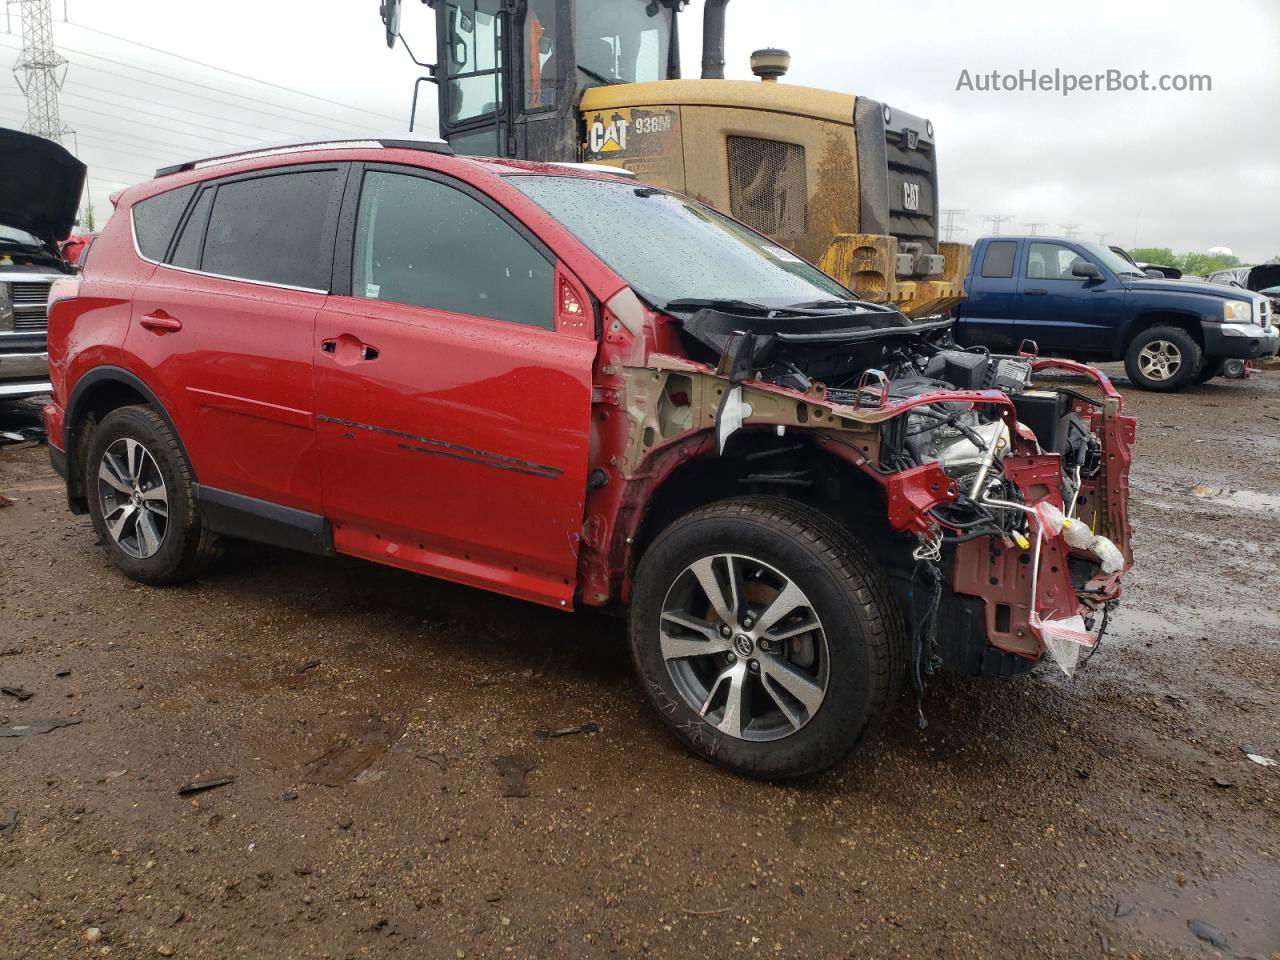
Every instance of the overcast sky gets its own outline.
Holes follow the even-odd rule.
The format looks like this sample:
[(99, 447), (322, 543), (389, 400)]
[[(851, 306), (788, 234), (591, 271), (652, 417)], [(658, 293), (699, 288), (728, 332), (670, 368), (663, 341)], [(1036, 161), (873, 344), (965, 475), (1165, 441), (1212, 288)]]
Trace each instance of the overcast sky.
[[(885, 5), (829, 0), (731, 0), (726, 74), (749, 80), (748, 53), (761, 45), (783, 46), (793, 54), (789, 82), (865, 95), (933, 120), (939, 144), (941, 206), (967, 209), (965, 241), (988, 232), (982, 214), (1012, 214), (1002, 232), (1024, 231), (1027, 222), (1042, 222), (1041, 233), (1059, 233), (1061, 223), (1077, 223), (1083, 239), (1106, 231), (1109, 244), (1171, 246), (1178, 252), (1226, 246), (1249, 262), (1280, 254), (1280, 1), (1230, 0), (1128, 4), (1114, 0), (1086, 0), (1048, 5), (1008, 2), (904, 0)], [(70, 62), (61, 100), (63, 121), (77, 132), (78, 153), (91, 167), (90, 195), (101, 213), (108, 193), (147, 176), (158, 166), (250, 143), (315, 135), (404, 129), (416, 70), (402, 49), (386, 49), (372, 0), (313, 0), (288, 4), (227, 0), (214, 4), (177, 0), (67, 0), (68, 23), (61, 22), (63, 0), (54, 0), (56, 43)], [(1209, 74), (1212, 92), (980, 92), (955, 89), (961, 76), (1034, 69), (1078, 73)], [(15, 15), (10, 36), (0, 32), (0, 126), (22, 126), (26, 108), (9, 72), (20, 47)], [(426, 60), (434, 49), (430, 10), (407, 0), (402, 30)], [(699, 63), (701, 3), (694, 1), (684, 18), (682, 53), (688, 75)], [(425, 87), (427, 129), (434, 131), (434, 88)]]

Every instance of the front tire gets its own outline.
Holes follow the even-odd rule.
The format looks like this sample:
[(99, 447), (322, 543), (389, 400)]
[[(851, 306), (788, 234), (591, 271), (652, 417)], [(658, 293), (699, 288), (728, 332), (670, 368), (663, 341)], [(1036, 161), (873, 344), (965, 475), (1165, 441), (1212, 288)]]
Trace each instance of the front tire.
[(1129, 347), (1125, 359), (1126, 374), (1134, 384), (1143, 389), (1162, 392), (1173, 392), (1181, 389), (1193, 382), (1202, 365), (1202, 351), (1191, 335), (1180, 327), (1166, 326), (1155, 326), (1139, 332)]
[(816, 510), (776, 497), (744, 497), (713, 504), (682, 517), (660, 534), (642, 558), (636, 573), (630, 615), (630, 640), (633, 659), (645, 691), (668, 727), (693, 752), (737, 772), (765, 779), (786, 779), (814, 774), (835, 764), (854, 748), (888, 708), (903, 675), (905, 644), (900, 611), (878, 566), (848, 532)]
[(114, 565), (131, 578), (150, 585), (166, 585), (194, 578), (218, 553), (216, 538), (205, 528), (196, 505), (191, 468), (169, 424), (153, 408), (138, 405), (119, 408), (109, 413), (94, 430), (89, 444), (84, 473), (89, 512), (98, 535)]

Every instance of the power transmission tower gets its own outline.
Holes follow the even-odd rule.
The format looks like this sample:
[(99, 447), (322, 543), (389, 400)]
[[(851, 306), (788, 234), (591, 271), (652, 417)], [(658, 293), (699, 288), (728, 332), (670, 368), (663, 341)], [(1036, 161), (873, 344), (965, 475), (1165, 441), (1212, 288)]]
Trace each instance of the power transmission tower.
[(1066, 239), (1071, 240), (1075, 240), (1079, 227), (1082, 225), (1078, 223), (1064, 223), (1059, 225)]
[(1047, 224), (1044, 222), (1027, 222), (1025, 226), (1030, 236), (1038, 236), (1040, 228)]
[(983, 215), (983, 219), (989, 223), (992, 234), (996, 236), (1000, 236), (1000, 225), (1014, 218), (1012, 215)]
[(60, 121), (58, 94), (65, 76), (68, 61), (56, 52), (53, 41), (51, 0), (7, 0), (6, 7), (17, 6), (21, 23), (22, 49), (13, 69), (15, 80), (27, 99), (27, 118), (24, 128), (29, 133), (61, 143), (64, 136), (72, 132)]
[(955, 208), (948, 208), (941, 211), (946, 218), (946, 221), (944, 225), (945, 239), (948, 242), (952, 241), (954, 235), (957, 230), (963, 234), (967, 228), (955, 225), (955, 217), (962, 216), (968, 212), (967, 210)]
[(1096, 234), (1097, 242), (1101, 245), (1105, 244), (1106, 239), (1109, 235), (1109, 232), (1099, 232)]

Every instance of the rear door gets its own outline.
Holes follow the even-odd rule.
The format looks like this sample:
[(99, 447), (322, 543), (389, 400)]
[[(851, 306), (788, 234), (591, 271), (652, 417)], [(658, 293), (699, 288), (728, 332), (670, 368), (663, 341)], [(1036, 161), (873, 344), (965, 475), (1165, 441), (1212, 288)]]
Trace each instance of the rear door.
[(326, 297), (345, 164), (327, 164), (270, 169), (203, 184), (189, 204), (177, 235), (149, 282), (137, 287), (125, 350), (160, 387), (207, 497), (230, 493), (318, 514), (320, 506), (312, 368), (315, 317)]
[[(1107, 352), (1115, 337), (1123, 307), (1124, 289), (1108, 270), (1071, 245), (1049, 241), (1030, 241), (1019, 282), (1020, 319), (1017, 330), (1022, 338), (1034, 340), (1042, 351), (1088, 355)], [(1072, 275), (1072, 265), (1081, 260), (1092, 263), (1102, 271), (1103, 280), (1093, 281)]]
[(354, 170), (343, 212), (334, 295), (320, 314), (314, 341), (319, 438), (326, 514), (333, 523), (335, 546), (344, 552), (550, 604), (567, 607), (572, 601), (586, 484), (592, 365), (597, 345), (589, 325), (557, 318), (562, 283), (581, 290), (543, 245), (500, 207), (462, 182), (414, 168), (372, 165)]
[(985, 345), (998, 352), (1014, 352), (1020, 344), (1018, 325), (1021, 306), (1017, 288), (1016, 267), (1018, 256), (1019, 241), (995, 239), (985, 242), (980, 259), (975, 261), (967, 286), (967, 299), (961, 302), (958, 312), (960, 319), (956, 326), (956, 338), (963, 345)]

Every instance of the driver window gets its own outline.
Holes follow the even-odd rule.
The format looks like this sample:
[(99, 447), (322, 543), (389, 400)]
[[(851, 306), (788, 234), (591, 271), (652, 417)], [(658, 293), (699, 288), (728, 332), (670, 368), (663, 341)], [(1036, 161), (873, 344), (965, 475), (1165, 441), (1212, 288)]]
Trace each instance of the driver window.
[(558, 81), (559, 59), (557, 55), (557, 45), (556, 0), (530, 0), (522, 29), (525, 98), (524, 107), (526, 111), (534, 111), (554, 106), (558, 95)]
[(447, 4), (449, 76), (449, 122), (454, 124), (494, 113), (501, 108), (501, 20), (497, 15), (477, 8), (477, 3), (464, 1), (459, 3), (451, 2)]
[(1048, 243), (1031, 243), (1029, 251), (1026, 277), (1033, 279), (1080, 280), (1072, 274), (1072, 267), (1078, 261), (1085, 260), (1076, 251), (1060, 244)]
[(406, 174), (372, 171), (365, 174), (358, 210), (352, 269), (352, 295), (553, 330), (553, 266), (520, 233), (485, 205), (462, 191), (433, 180)]

